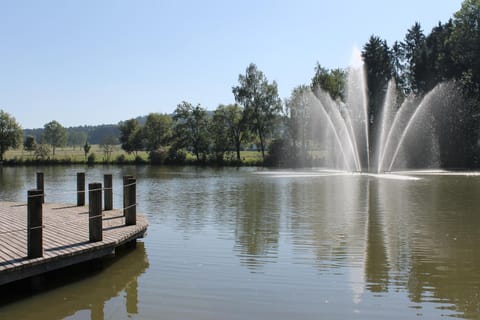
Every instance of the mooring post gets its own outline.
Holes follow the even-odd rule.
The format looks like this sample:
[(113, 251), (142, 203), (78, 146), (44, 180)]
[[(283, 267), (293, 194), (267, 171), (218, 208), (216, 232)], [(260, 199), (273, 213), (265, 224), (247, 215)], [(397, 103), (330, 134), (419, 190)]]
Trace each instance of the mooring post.
[(84, 206), (85, 204), (85, 172), (78, 172), (77, 175), (77, 206)]
[(123, 178), (123, 215), (125, 216), (127, 212), (127, 210), (126, 208), (128, 207), (127, 200), (128, 197), (127, 192), (128, 194), (127, 185), (127, 180), (133, 178), (133, 176), (131, 175), (124, 175)]
[(113, 181), (112, 174), (105, 174), (104, 177), (104, 209), (105, 211), (114, 209), (113, 208), (113, 192), (112, 188), (113, 186), (112, 179)]
[(27, 194), (28, 195), (27, 208), (27, 252), (28, 258), (35, 258), (43, 256), (43, 245), (42, 206), (43, 190), (33, 189), (35, 190), (29, 190)]
[(103, 237), (102, 232), (102, 183), (90, 183), (89, 186), (89, 241), (92, 242), (102, 241)]
[(43, 204), (44, 202), (44, 173), (42, 172), (37, 172), (36, 175), (36, 189), (42, 191), (42, 193), (41, 200)]
[(125, 218), (125, 224), (128, 225), (135, 225), (136, 223), (136, 179), (134, 178), (131, 178), (127, 179), (127, 204)]

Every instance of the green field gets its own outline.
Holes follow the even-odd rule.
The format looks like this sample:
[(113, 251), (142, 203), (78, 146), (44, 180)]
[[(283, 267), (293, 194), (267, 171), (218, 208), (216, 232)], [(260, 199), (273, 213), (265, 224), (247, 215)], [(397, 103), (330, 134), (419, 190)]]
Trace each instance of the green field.
[[(64, 147), (62, 148), (56, 148), (55, 155), (50, 154), (49, 158), (59, 160), (70, 160), (73, 162), (81, 162), (85, 161), (85, 155), (82, 147), (78, 147), (73, 148), (71, 147)], [(34, 160), (34, 152), (25, 151), (20, 149), (6, 151), (5, 160), (17, 159), (28, 160)], [(98, 145), (92, 145), (89, 154), (94, 153), (96, 161), (101, 162), (107, 161), (109, 160), (107, 156), (104, 152), (102, 146)], [(124, 155), (127, 160), (135, 160), (135, 154), (128, 154), (121, 149), (120, 145), (115, 145), (112, 152), (109, 157), (111, 161), (115, 159), (120, 155)], [(139, 156), (147, 160), (148, 156), (146, 152), (139, 152)]]
[[(126, 163), (149, 163), (148, 152), (144, 151), (140, 151), (137, 155), (133, 153), (129, 154), (122, 150), (120, 145), (113, 146), (111, 154), (106, 154), (101, 145), (92, 145), (90, 150), (89, 155), (94, 154), (94, 164), (117, 163), (117, 164)], [(87, 162), (83, 149), (80, 147), (65, 147), (56, 149), (54, 157), (52, 152), (44, 162), (48, 164), (78, 164)], [(224, 157), (226, 165), (232, 164), (243, 165), (262, 165), (262, 159), (261, 153), (256, 151), (241, 151), (242, 162), (240, 164), (236, 161), (236, 154), (232, 152), (226, 153)], [(36, 163), (34, 152), (26, 151), (22, 149), (8, 150), (4, 156), (5, 163), (18, 164), (25, 164)], [(187, 153), (186, 164), (195, 164), (196, 160), (195, 156), (191, 153)]]

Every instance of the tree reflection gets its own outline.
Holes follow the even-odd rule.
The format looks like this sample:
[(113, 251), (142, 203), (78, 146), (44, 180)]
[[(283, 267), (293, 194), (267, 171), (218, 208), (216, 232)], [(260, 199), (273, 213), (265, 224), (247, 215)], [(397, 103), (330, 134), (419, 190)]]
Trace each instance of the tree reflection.
[[(322, 272), (343, 267), (350, 271), (354, 301), (361, 301), (362, 287), (373, 293), (386, 292), (393, 290), (407, 290), (411, 301), (420, 304), (427, 302), (439, 303), (438, 307), (453, 306), (448, 308), (461, 317), (476, 318), (480, 317), (480, 298), (478, 294), (480, 290), (480, 216), (477, 211), (480, 206), (480, 186), (478, 178), (443, 176), (426, 177), (422, 180), (395, 180), (364, 176), (337, 177), (323, 177), (315, 181), (290, 181), (288, 202), (280, 210), (289, 210), (289, 227), (293, 233), (294, 249), (297, 255), (306, 256), (310, 251), (316, 256), (318, 269)], [(359, 268), (363, 270), (363, 274), (356, 272)]]
[(21, 178), (25, 176), (24, 168), (18, 167), (4, 167), (0, 164), (0, 201), (26, 201), (26, 191), (24, 195), (25, 199), (18, 199), (19, 194), (24, 185), (24, 180)]
[(480, 217), (477, 212), (480, 205), (478, 180), (467, 177), (444, 176), (426, 177), (421, 182), (411, 183), (388, 181), (381, 181), (378, 192), (379, 206), (384, 215), (385, 245), (392, 266), (387, 270), (401, 275), (396, 278), (397, 285), (403, 286), (408, 290), (411, 301), (416, 303), (431, 302), (453, 305), (452, 312), (459, 312), (461, 317), (476, 318), (480, 317), (480, 298), (478, 294), (480, 290), (480, 249), (478, 245), (480, 238)]
[(236, 250), (238, 250), (242, 263), (254, 270), (265, 264), (268, 259), (276, 256), (278, 252), (278, 248), (280, 221), (280, 214), (278, 201), (280, 200), (278, 184), (274, 183), (260, 186), (258, 183), (253, 182), (243, 185), (244, 190), (241, 191), (243, 198), (236, 214), (236, 227), (235, 232)]
[[(289, 207), (292, 208), (291, 223), (296, 250), (313, 250), (316, 257), (316, 261), (320, 270), (341, 267), (353, 261), (360, 261), (364, 254), (364, 238), (367, 219), (365, 214), (368, 203), (366, 202), (367, 194), (363, 179), (338, 176), (329, 176), (322, 179), (296, 183), (292, 185), (291, 193), (289, 199)], [(304, 255), (305, 252), (298, 252)]]
[(389, 266), (387, 254), (387, 250), (385, 246), (384, 233), (384, 226), (382, 214), (377, 205), (378, 193), (378, 180), (374, 180), (368, 179), (365, 185), (368, 191), (368, 222), (366, 238), (365, 277), (366, 275), (366, 287), (369, 291), (376, 292), (387, 292), (389, 283)]

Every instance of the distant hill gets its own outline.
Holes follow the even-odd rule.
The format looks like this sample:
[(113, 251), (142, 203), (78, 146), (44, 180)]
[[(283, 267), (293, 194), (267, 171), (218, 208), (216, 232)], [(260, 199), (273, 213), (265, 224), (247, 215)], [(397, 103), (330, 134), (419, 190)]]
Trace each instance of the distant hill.
[[(70, 127), (66, 128), (70, 137), (81, 135), (85, 135), (89, 144), (101, 144), (105, 138), (110, 137), (114, 137), (118, 142), (119, 136), (120, 138), (119, 124), (104, 124), (100, 125), (89, 125)], [(39, 142), (42, 140), (43, 128), (38, 128), (34, 129), (23, 129), (24, 137), (29, 136), (29, 135), (35, 137), (35, 141)], [(141, 126), (145, 125), (148, 115), (140, 116), (135, 118)], [(209, 111), (209, 115), (213, 115), (213, 112)], [(173, 114), (169, 115), (173, 117)]]
[[(87, 138), (88, 144), (101, 144), (103, 140), (107, 137), (113, 137), (118, 140), (120, 133), (118, 124), (101, 124), (103, 125), (90, 126), (86, 126), (68, 127), (67, 129), (69, 136), (72, 136), (80, 134), (84, 134)], [(29, 135), (34, 136), (37, 142), (42, 140), (43, 128), (39, 128), (35, 129), (23, 129), (24, 137)]]

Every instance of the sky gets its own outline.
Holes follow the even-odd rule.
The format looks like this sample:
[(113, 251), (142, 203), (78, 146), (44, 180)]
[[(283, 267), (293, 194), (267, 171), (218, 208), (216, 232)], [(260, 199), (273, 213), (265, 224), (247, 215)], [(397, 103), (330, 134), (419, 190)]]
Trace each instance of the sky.
[(281, 98), (287, 98), (296, 86), (310, 83), (317, 62), (327, 68), (344, 68), (349, 65), (354, 47), (361, 48), (373, 34), (385, 39), (390, 45), (403, 39), (407, 31), (415, 22), (419, 21), (426, 35), (439, 21), (446, 22), (461, 6), (462, 0), (411, 0), (395, 1), (373, 0), (337, 0), (333, 1), (313, 0), (244, 0), (240, 1), (216, 0), (56, 0), (0, 0), (0, 109), (12, 115), (23, 128), (40, 128), (54, 119), (66, 127), (84, 125), (113, 124), (153, 112), (172, 113), (183, 100), (213, 111), (220, 104), (234, 103), (232, 88), (250, 63), (255, 63), (270, 82), (276, 80)]

